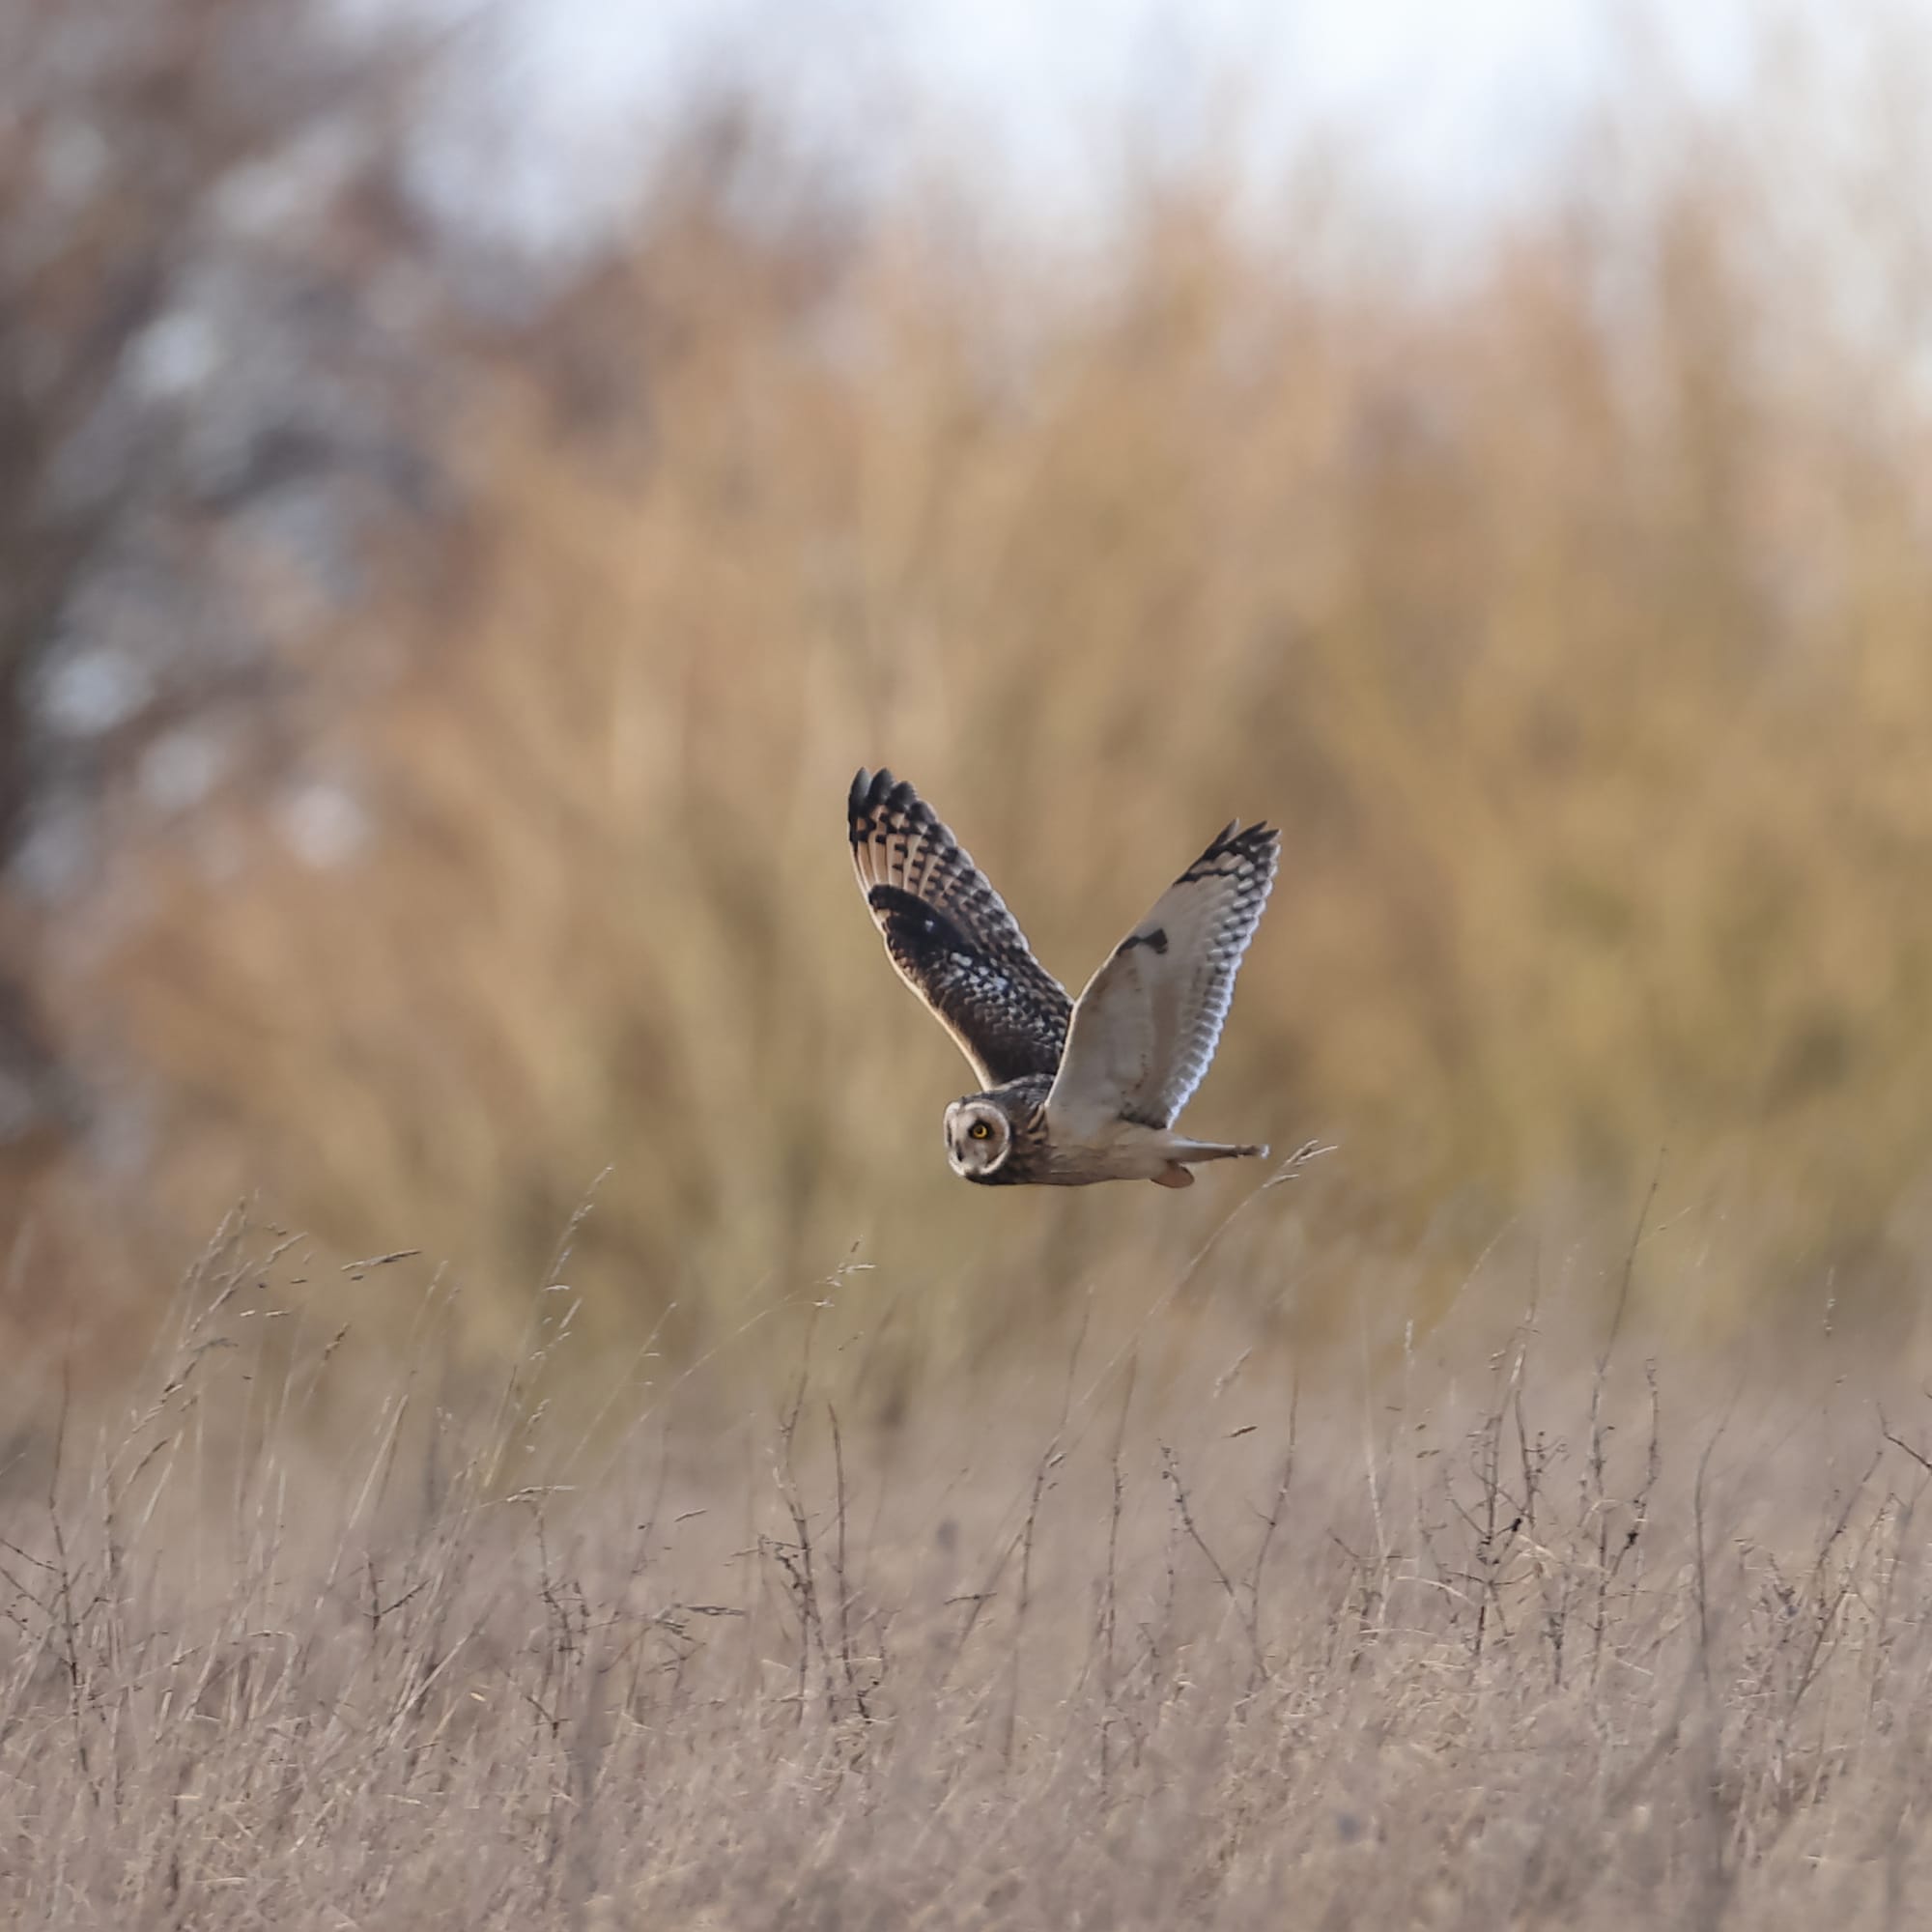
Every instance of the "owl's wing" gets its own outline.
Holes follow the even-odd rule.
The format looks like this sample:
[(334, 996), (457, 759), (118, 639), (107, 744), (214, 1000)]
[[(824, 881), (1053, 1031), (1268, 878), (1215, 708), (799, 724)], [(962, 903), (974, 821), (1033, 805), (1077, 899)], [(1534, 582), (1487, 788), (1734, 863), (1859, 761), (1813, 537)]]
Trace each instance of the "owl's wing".
[(862, 891), (895, 969), (951, 1034), (986, 1088), (1026, 1075), (1052, 1075), (1060, 1064), (1071, 1009), (1065, 989), (1039, 965), (1005, 903), (951, 833), (909, 783), (861, 768), (848, 796), (848, 821), (854, 863)]
[(1264, 824), (1242, 829), (1232, 823), (1178, 879), (1094, 975), (1075, 1007), (1064, 1061), (1046, 1102), (1050, 1130), (1078, 1140), (1122, 1118), (1157, 1129), (1168, 1127), (1204, 1078), (1218, 1043), (1237, 970), (1266, 902), (1277, 866), (1279, 834)]

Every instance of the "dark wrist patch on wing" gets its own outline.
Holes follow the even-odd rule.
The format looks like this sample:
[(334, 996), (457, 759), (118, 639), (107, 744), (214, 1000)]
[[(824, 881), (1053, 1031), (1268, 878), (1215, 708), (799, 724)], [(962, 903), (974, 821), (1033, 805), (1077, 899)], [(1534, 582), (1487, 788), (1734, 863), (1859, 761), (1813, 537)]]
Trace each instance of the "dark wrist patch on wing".
[(938, 950), (976, 953), (981, 950), (972, 945), (958, 926), (925, 901), (901, 889), (886, 885), (872, 886), (867, 895), (868, 905), (884, 919), (888, 937), (916, 951)]

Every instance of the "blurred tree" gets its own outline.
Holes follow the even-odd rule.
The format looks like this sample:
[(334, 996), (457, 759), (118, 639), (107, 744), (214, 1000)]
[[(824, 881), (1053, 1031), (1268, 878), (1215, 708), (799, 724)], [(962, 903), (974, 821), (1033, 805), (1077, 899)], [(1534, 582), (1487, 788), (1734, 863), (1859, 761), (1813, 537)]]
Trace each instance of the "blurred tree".
[(322, 9), (275, 0), (23, 0), (0, 14), (0, 1156), (39, 1146), (76, 1120), (76, 1083), (33, 1015), (31, 955), (46, 944), (48, 903), (70, 904), (99, 877), (104, 827), (116, 810), (177, 813), (273, 741), (277, 695), (291, 680), (290, 638), (355, 599), (383, 521), (434, 497), (421, 433), (434, 391), (421, 383), (434, 281), (413, 266), (422, 239), (400, 159), (420, 48), (397, 32), (353, 35)]
[(302, 755), (319, 666), (340, 662), (342, 617), (369, 602), (402, 524), (422, 525), (442, 501), (431, 453), (443, 386), (434, 380), (444, 275), (426, 267), (435, 236), (409, 185), (426, 41), (393, 21), (354, 30), (336, 10), (297, 0), (17, 0), (0, 12), (0, 1325), (18, 1342), (71, 1315), (76, 1269), (86, 1271), (91, 1319), (114, 1326), (112, 1230), (89, 1195), (88, 1173), (127, 1173), (143, 1159), (144, 1072), (99, 1001), (59, 999), (76, 961), (125, 921), (140, 877), (119, 861), (130, 830), (160, 837), (205, 868), (221, 864), (208, 808), (221, 789), (246, 784), (311, 858), (336, 853), (360, 825), (346, 782)]

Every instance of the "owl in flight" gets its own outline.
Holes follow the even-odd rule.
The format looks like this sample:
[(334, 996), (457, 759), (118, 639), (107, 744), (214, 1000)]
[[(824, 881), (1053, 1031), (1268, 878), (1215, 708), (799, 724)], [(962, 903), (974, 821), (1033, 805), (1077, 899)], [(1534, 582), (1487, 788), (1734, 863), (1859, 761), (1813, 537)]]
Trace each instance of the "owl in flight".
[(909, 783), (861, 768), (848, 794), (849, 834), (858, 879), (894, 966), (959, 1045), (984, 1090), (952, 1103), (943, 1122), (952, 1171), (974, 1183), (1075, 1185), (1141, 1178), (1175, 1189), (1191, 1185), (1195, 1161), (1266, 1155), (1266, 1147), (1196, 1141), (1174, 1133), (1173, 1122), (1205, 1075), (1217, 1046), (1238, 966), (1260, 921), (1277, 867), (1279, 833), (1264, 825), (1232, 824), (1187, 867), (1094, 974), (1076, 1004), (1037, 961), (1005, 903), (949, 830)]

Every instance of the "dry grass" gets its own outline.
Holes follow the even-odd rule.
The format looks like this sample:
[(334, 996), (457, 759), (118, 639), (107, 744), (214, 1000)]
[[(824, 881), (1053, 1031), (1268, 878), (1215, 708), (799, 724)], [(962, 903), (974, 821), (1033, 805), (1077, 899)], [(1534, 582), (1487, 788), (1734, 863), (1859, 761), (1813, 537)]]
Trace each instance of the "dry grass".
[(1468, 1310), (1377, 1384), (1332, 1364), (1298, 1390), (1257, 1371), (1239, 1321), (1176, 1325), (1171, 1286), (1131, 1330), (1067, 1322), (1046, 1367), (962, 1394), (935, 1382), (896, 1425), (857, 1421), (888, 1291), (855, 1274), (772, 1304), (792, 1366), (757, 1401), (737, 1342), (674, 1377), (646, 1360), (620, 1377), (555, 1379), (574, 1347), (568, 1290), (541, 1292), (513, 1375), (484, 1385), (460, 1367), (447, 1291), (396, 1288), (399, 1262), (331, 1293), (353, 1314), (384, 1293), (415, 1302), (412, 1344), (385, 1361), (301, 1310), (306, 1253), (232, 1228), (185, 1290), (147, 1391), (100, 1430), (71, 1418), (60, 1453), (21, 1449), (0, 1513), (0, 1909), (19, 1927), (959, 1926), (1905, 1927), (1932, 1906), (1923, 1837), (1929, 1628), (1922, 1518), (1932, 1429), (1921, 1399), (1884, 1421), (1823, 1336), (1809, 1393), (1757, 1381), (1740, 1356), (1660, 1371), (1625, 1338), (1568, 1348), (1525, 1319), (1454, 1361), (1484, 1322)]

